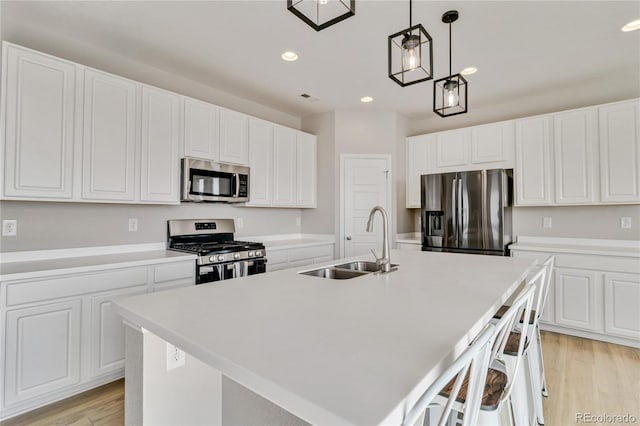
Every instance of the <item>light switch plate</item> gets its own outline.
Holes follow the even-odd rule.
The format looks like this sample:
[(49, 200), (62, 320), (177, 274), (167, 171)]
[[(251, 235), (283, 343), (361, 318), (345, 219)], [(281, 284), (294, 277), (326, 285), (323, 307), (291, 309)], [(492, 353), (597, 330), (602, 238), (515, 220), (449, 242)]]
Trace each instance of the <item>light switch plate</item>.
[(166, 370), (168, 371), (185, 365), (186, 357), (185, 352), (180, 349), (176, 346), (167, 342), (166, 345), (166, 351), (167, 359)]
[(296, 217), (296, 225), (297, 227), (301, 227), (301, 219), (300, 217)]
[(242, 229), (244, 226), (244, 222), (243, 218), (236, 218), (236, 225), (238, 229)]
[(137, 232), (138, 228), (138, 219), (136, 218), (129, 218), (128, 226), (128, 230), (131, 232)]
[(625, 229), (630, 229), (632, 226), (632, 218), (630, 217), (621, 217), (620, 220), (620, 228)]
[(552, 228), (552, 218), (550, 217), (543, 217), (543, 227), (546, 228)]

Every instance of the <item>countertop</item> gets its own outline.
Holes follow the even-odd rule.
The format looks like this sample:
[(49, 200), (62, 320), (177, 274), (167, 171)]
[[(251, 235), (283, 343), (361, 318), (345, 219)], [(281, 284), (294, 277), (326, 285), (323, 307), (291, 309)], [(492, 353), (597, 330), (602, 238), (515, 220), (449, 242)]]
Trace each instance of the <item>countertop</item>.
[(182, 261), (197, 258), (193, 254), (164, 250), (150, 250), (87, 256), (81, 256), (45, 259), (26, 261), (4, 262), (0, 263), (0, 281), (37, 278), (41, 277), (73, 273), (82, 273), (100, 270), (127, 267)]
[[(441, 372), (444, 366), (461, 352), (515, 290), (533, 265), (533, 260), (506, 257), (392, 250), (392, 262), (399, 265), (396, 271), (380, 275), (366, 275), (348, 280), (331, 280), (298, 274), (295, 268), (237, 279), (116, 300), (112, 307), (129, 321), (146, 329), (220, 371), (228, 377), (312, 424), (400, 424), (403, 413)], [(343, 263), (345, 259), (324, 263), (328, 265)], [(357, 258), (372, 260), (370, 255)]]
[(397, 234), (396, 241), (396, 243), (413, 244), (420, 244), (422, 243), (421, 238), (421, 233), (419, 232), (414, 232), (412, 233), (403, 233)]
[(640, 257), (640, 241), (632, 240), (608, 240), (586, 239), (554, 238), (520, 236), (516, 243), (510, 244), (509, 249), (513, 251), (532, 251), (561, 253), (584, 254), (607, 256), (634, 257)]

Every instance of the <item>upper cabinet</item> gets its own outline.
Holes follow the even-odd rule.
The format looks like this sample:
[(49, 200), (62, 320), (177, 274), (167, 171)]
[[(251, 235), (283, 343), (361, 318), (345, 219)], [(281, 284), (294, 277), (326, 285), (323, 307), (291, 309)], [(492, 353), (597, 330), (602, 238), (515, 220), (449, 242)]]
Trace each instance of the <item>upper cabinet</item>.
[(83, 184), (82, 189), (82, 198), (109, 201), (133, 201), (135, 197), (136, 154), (139, 144), (136, 129), (137, 102), (136, 83), (132, 81), (90, 69), (84, 69), (84, 95), (82, 161)]
[(75, 64), (12, 45), (8, 45), (3, 50), (2, 108), (4, 112), (1, 127), (5, 130), (4, 139), (4, 171), (0, 174), (4, 176), (3, 195), (8, 197), (39, 199), (71, 199), (73, 195), (73, 167), (75, 87), (76, 70)]
[(183, 130), (184, 144), (184, 156), (209, 160), (214, 161), (218, 161), (219, 151), (219, 108), (213, 105), (204, 102), (189, 98), (184, 98), (184, 126)]
[(463, 166), (467, 165), (469, 158), (469, 152), (470, 130), (466, 128), (461, 129), (437, 133), (433, 135), (435, 143), (436, 163), (436, 169)]
[(222, 162), (243, 165), (248, 165), (249, 161), (249, 157), (248, 120), (248, 116), (238, 112), (220, 108), (220, 134), (219, 138), (220, 142), (219, 159)]
[(516, 135), (516, 165), (515, 169), (516, 205), (526, 205), (530, 204), (537, 205), (551, 204), (553, 200), (551, 192), (551, 117), (544, 116), (529, 119), (519, 120), (515, 123)]
[(508, 168), (513, 166), (514, 156), (514, 143), (515, 133), (513, 121), (509, 121), (472, 127), (470, 131), (471, 135), (471, 164), (484, 165), (489, 164), (493, 167), (500, 165), (504, 168)]
[(605, 203), (617, 203), (640, 202), (640, 103), (638, 99), (599, 107), (600, 141), (601, 201)]
[(316, 136), (270, 123), (262, 120), (251, 118), (249, 125), (249, 134), (250, 200), (245, 206), (264, 207), (282, 207), (315, 208), (317, 203), (317, 140)]
[(429, 150), (432, 144), (433, 137), (430, 135), (413, 136), (406, 139), (406, 169), (407, 173), (406, 180), (406, 208), (421, 208), (421, 175), (429, 173), (431, 169), (430, 164), (430, 159)]

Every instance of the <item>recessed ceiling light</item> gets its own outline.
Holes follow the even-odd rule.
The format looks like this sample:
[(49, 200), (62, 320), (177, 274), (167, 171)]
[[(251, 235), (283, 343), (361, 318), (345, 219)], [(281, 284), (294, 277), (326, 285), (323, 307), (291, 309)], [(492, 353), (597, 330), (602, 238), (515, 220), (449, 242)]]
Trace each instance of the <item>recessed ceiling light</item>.
[(469, 75), (473, 74), (477, 72), (477, 68), (475, 67), (466, 67), (468, 68), (464, 68), (461, 72), (462, 75)]
[(369, 96), (365, 96), (360, 99), (360, 101), (364, 103), (368, 103), (373, 101), (373, 98)]
[(298, 55), (295, 52), (291, 51), (287, 51), (283, 53), (282, 52), (281, 58), (286, 61), (295, 61), (298, 59)]
[(636, 20), (635, 20), (628, 23), (621, 28), (621, 31), (626, 32), (628, 32), (640, 29), (640, 19)]

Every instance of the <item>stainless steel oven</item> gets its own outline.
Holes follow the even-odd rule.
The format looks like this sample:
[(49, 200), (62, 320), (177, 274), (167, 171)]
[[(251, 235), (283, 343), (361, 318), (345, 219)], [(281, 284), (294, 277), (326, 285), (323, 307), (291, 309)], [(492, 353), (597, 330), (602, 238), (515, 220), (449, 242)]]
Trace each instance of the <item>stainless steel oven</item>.
[(249, 168), (247, 167), (186, 158), (181, 160), (181, 176), (182, 180), (181, 201), (202, 202), (245, 202), (249, 200)]

